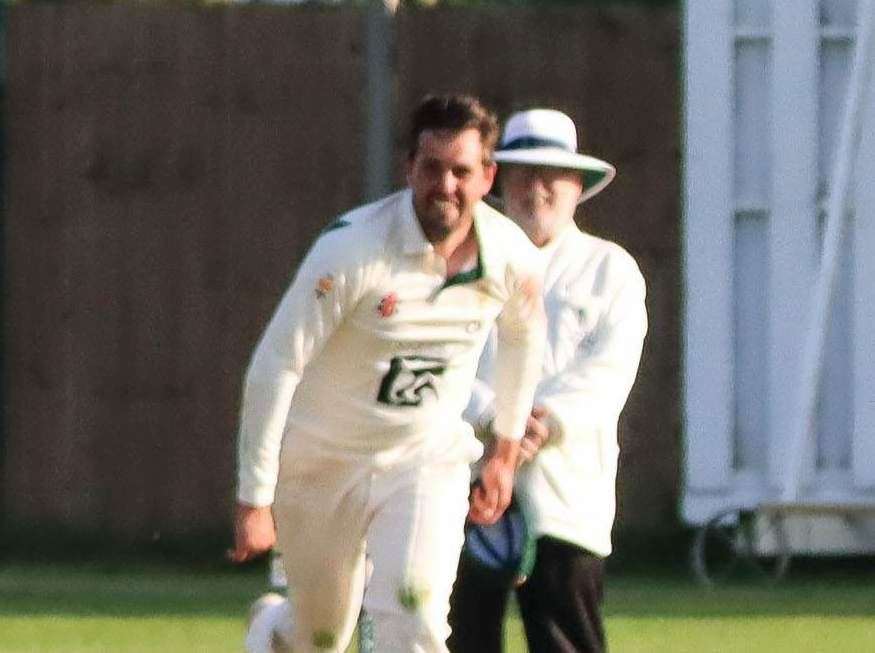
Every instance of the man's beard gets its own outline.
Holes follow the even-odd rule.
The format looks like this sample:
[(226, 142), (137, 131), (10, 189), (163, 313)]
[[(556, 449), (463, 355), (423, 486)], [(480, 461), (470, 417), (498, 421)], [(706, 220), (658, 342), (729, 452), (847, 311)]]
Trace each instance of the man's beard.
[(453, 229), (463, 219), (462, 209), (457, 202), (451, 199), (437, 199), (428, 201), (423, 208), (421, 219), (423, 229), (430, 240), (441, 240), (447, 237)]

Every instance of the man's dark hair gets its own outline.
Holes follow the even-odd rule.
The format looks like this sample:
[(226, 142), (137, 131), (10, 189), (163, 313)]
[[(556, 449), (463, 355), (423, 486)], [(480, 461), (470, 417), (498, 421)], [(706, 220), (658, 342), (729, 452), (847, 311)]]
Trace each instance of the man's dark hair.
[(499, 127), (496, 115), (473, 96), (458, 94), (451, 95), (427, 95), (412, 114), (408, 157), (412, 160), (416, 155), (420, 136), (423, 132), (431, 130), (448, 130), (457, 132), (472, 128), (478, 129), (484, 152), (484, 164), (492, 163), (492, 157), (499, 135)]

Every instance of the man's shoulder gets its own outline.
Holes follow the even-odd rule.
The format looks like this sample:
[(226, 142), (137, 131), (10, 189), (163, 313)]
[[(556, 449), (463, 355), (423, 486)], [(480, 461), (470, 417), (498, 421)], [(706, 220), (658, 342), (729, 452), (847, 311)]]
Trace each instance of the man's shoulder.
[[(382, 224), (388, 225), (400, 209), (405, 197), (405, 191), (399, 191), (375, 201), (362, 205), (344, 213), (338, 217), (323, 230), (323, 234), (330, 233), (334, 231), (345, 230), (347, 235), (351, 233), (358, 237), (364, 232), (371, 232), (376, 227)], [(372, 233), (372, 237), (377, 237), (379, 233)]]
[(609, 240), (575, 229), (564, 237), (560, 246), (552, 255), (549, 265), (553, 269), (554, 288), (564, 288), (563, 292), (572, 294), (583, 293), (586, 297), (593, 294), (610, 295), (633, 290), (637, 293), (646, 293), (646, 282), (634, 257), (620, 245)]
[(595, 262), (599, 265), (608, 267), (618, 272), (625, 272), (629, 274), (641, 274), (636, 260), (624, 247), (613, 241), (580, 230), (576, 228), (560, 251), (561, 255), (578, 260), (582, 262), (586, 261)]
[(329, 223), (320, 233), (315, 246), (327, 254), (343, 253), (344, 257), (358, 253), (362, 255), (385, 251), (385, 240), (391, 236), (391, 224), (403, 199), (403, 191), (353, 209), (342, 214)]
[(503, 250), (512, 256), (524, 255), (528, 256), (536, 255), (537, 249), (522, 229), (508, 217), (482, 201), (477, 208), (477, 222), (478, 235), (481, 239), (485, 240), (491, 248)]

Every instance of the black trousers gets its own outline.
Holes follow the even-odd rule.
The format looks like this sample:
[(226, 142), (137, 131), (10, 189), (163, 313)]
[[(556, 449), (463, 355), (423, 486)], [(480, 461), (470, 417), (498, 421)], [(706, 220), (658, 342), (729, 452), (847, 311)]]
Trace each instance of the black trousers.
[[(534, 568), (527, 582), (515, 590), (530, 653), (600, 653), (606, 650), (602, 614), (604, 564), (603, 560), (576, 546), (543, 536), (537, 543), (537, 556)], [(509, 590), (489, 586), (475, 568), (467, 566), (463, 557), (453, 591), (449, 621), (453, 631), (447, 643), (451, 653), (500, 653), (503, 649), (503, 624), (509, 597)]]

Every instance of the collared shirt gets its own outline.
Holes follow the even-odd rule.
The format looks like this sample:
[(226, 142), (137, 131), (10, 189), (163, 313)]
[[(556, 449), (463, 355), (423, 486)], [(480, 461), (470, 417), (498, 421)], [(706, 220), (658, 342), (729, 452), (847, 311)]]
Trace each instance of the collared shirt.
[(447, 280), (445, 262), (424, 237), (413, 208), (411, 191), (405, 190), (341, 216), (317, 240), (303, 262), (256, 349), (246, 377), (239, 441), (239, 500), (252, 505), (269, 505), (274, 498), (282, 439), (306, 438), (317, 440), (334, 455), (379, 456), (389, 452), (422, 450), (471, 430), (461, 420), (483, 344), (494, 322), (506, 344), (503, 359), (506, 370), (497, 421), (507, 437), (522, 437), (541, 360), (544, 335), (537, 252), (522, 232), (509, 220), (481, 202), (476, 208), (474, 221), (479, 247), (477, 267)]

